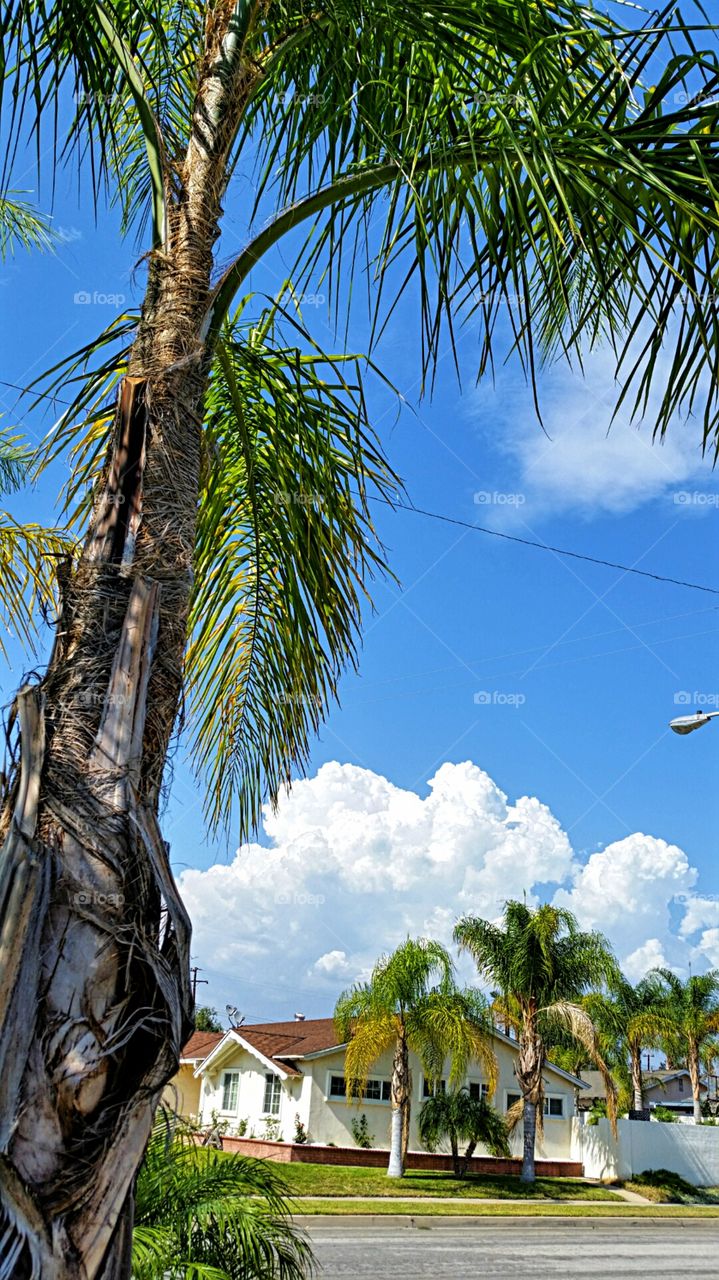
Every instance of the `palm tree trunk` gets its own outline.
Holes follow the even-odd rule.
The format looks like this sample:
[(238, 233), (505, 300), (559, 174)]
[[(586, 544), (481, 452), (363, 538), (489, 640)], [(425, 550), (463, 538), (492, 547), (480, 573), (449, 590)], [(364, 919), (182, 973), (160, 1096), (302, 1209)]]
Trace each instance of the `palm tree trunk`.
[(194, 114), (198, 122), (185, 159), (182, 197), (170, 206), (164, 250), (150, 258), (147, 291), (127, 376), (120, 390), (110, 454), (95, 500), (91, 529), (78, 562), (66, 576), (54, 650), (44, 679), (21, 690), (15, 703), (20, 752), (0, 821), (0, 1213), (0, 1280), (123, 1280), (129, 1276), (134, 1180), (163, 1086), (177, 1068), (180, 1048), (190, 1029), (189, 921), (176, 891), (158, 821), (160, 786), (179, 701), (190, 593), (200, 461), (200, 427), (208, 361), (200, 337), (219, 222), (227, 122), (217, 110), (217, 94), (236, 91), (235, 83), (212, 75), (223, 32), (216, 28)]
[(524, 1101), (523, 1126), (523, 1160), (520, 1181), (524, 1183), (533, 1183), (536, 1177), (535, 1166), (535, 1154), (537, 1111), (537, 1104), (526, 1097)]
[(404, 1139), (405, 1131), (409, 1118), (409, 1067), (407, 1043), (404, 1034), (399, 1034), (395, 1049), (391, 1085), (391, 1102), (392, 1106), (390, 1154), (387, 1177), (402, 1177), (404, 1172), (404, 1161), (406, 1149)]
[(641, 1065), (641, 1046), (632, 1045), (630, 1047), (630, 1062), (633, 1096), (633, 1106), (635, 1111), (639, 1111), (643, 1110), (643, 1077)]
[(700, 1072), (700, 1068), (698, 1048), (694, 1043), (690, 1041), (689, 1046), (689, 1051), (687, 1057), (687, 1065), (689, 1069), (693, 1101), (693, 1118), (695, 1124), (700, 1124), (702, 1119), (701, 1105)]
[(537, 1106), (542, 1104), (543, 1096), (542, 1076), (545, 1058), (544, 1046), (538, 1030), (536, 1007), (531, 1003), (524, 1011), (520, 1030), (516, 1072), (524, 1103), (523, 1120), (523, 1162), (521, 1176), (521, 1182), (532, 1183), (535, 1179), (535, 1151), (537, 1127)]

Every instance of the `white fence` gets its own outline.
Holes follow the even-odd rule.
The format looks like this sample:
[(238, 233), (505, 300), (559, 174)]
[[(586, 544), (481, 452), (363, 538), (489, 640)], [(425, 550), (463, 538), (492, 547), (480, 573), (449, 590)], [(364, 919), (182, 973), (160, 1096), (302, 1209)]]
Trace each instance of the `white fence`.
[(595, 1126), (585, 1125), (575, 1118), (572, 1122), (571, 1159), (582, 1161), (586, 1177), (604, 1180), (627, 1179), (646, 1170), (663, 1168), (677, 1173), (694, 1186), (719, 1186), (719, 1127), (686, 1125), (624, 1120), (617, 1121), (618, 1136), (613, 1138), (608, 1120), (603, 1119)]

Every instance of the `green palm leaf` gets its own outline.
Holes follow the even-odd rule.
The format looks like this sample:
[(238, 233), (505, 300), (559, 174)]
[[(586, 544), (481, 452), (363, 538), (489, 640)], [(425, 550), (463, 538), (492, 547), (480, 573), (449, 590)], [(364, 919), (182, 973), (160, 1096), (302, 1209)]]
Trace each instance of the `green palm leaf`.
[(359, 359), (326, 357), (297, 328), (304, 347), (282, 345), (275, 324), (264, 319), (257, 326), (234, 324), (222, 338), (207, 397), (205, 468), (198, 520), (195, 588), (187, 662), (187, 687), (196, 760), (208, 775), (209, 818), (213, 826), (229, 822), (233, 797), (239, 796), (241, 829), (246, 832), (257, 819), (266, 790), (274, 797), (294, 766), (305, 761), (309, 742), (335, 692), (341, 668), (354, 657), (366, 575), (384, 568), (368, 508), (369, 493), (389, 496), (394, 481), (367, 423)]

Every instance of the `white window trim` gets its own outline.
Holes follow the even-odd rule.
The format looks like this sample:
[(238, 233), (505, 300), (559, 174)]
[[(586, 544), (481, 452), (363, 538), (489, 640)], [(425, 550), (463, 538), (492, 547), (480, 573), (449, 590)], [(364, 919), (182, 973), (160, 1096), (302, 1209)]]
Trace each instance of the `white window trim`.
[[(568, 1118), (567, 1107), (567, 1097), (564, 1093), (545, 1092), (544, 1097), (547, 1104), (550, 1099), (557, 1099), (561, 1101), (562, 1107), (562, 1115), (550, 1115), (548, 1111), (544, 1113), (543, 1118), (545, 1122), (548, 1120), (554, 1121), (559, 1120), (564, 1120)], [(505, 1115), (509, 1108), (508, 1097), (511, 1095), (517, 1095), (521, 1098), (521, 1092), (518, 1088), (504, 1089), (504, 1109)]]
[[(220, 1101), (219, 1114), (235, 1116), (239, 1111), (240, 1079), (241, 1073), (239, 1069), (227, 1069), (222, 1071), (220, 1078)], [(221, 1104), (224, 1100), (225, 1084), (225, 1080), (227, 1076), (234, 1076), (237, 1080), (236, 1103), (234, 1108), (225, 1109)]]
[[(260, 1114), (263, 1118), (267, 1117), (275, 1119), (278, 1119), (281, 1113), (283, 1096), (282, 1083), (279, 1076), (275, 1073), (269, 1071), (264, 1073), (262, 1082), (263, 1092), (262, 1109)], [(268, 1082), (267, 1077), (273, 1075), (273, 1095), (275, 1091), (275, 1085), (279, 1086), (279, 1093), (278, 1106), (276, 1111), (265, 1110), (265, 1096), (267, 1089)]]
[[(346, 1079), (344, 1071), (336, 1070), (330, 1070), (326, 1074), (324, 1101), (329, 1103), (355, 1107), (376, 1106), (387, 1107), (391, 1105), (391, 1098), (370, 1098), (366, 1096), (359, 1098), (354, 1097), (348, 1098), (346, 1094), (341, 1097), (330, 1093), (332, 1076), (341, 1076)], [(367, 1079), (378, 1080), (383, 1084), (391, 1084), (391, 1077), (371, 1075)]]

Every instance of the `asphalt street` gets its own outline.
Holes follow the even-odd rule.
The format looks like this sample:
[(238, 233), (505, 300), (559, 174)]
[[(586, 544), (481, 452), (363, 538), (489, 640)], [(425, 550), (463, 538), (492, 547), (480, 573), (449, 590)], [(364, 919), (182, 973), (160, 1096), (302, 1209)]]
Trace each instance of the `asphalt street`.
[(378, 1219), (346, 1218), (305, 1219), (320, 1267), (320, 1280), (344, 1280), (349, 1277), (370, 1277), (374, 1280), (472, 1279), (491, 1280), (621, 1280), (625, 1277), (682, 1280), (719, 1277), (719, 1220), (554, 1219), (526, 1218), (483, 1219), (431, 1218)]

